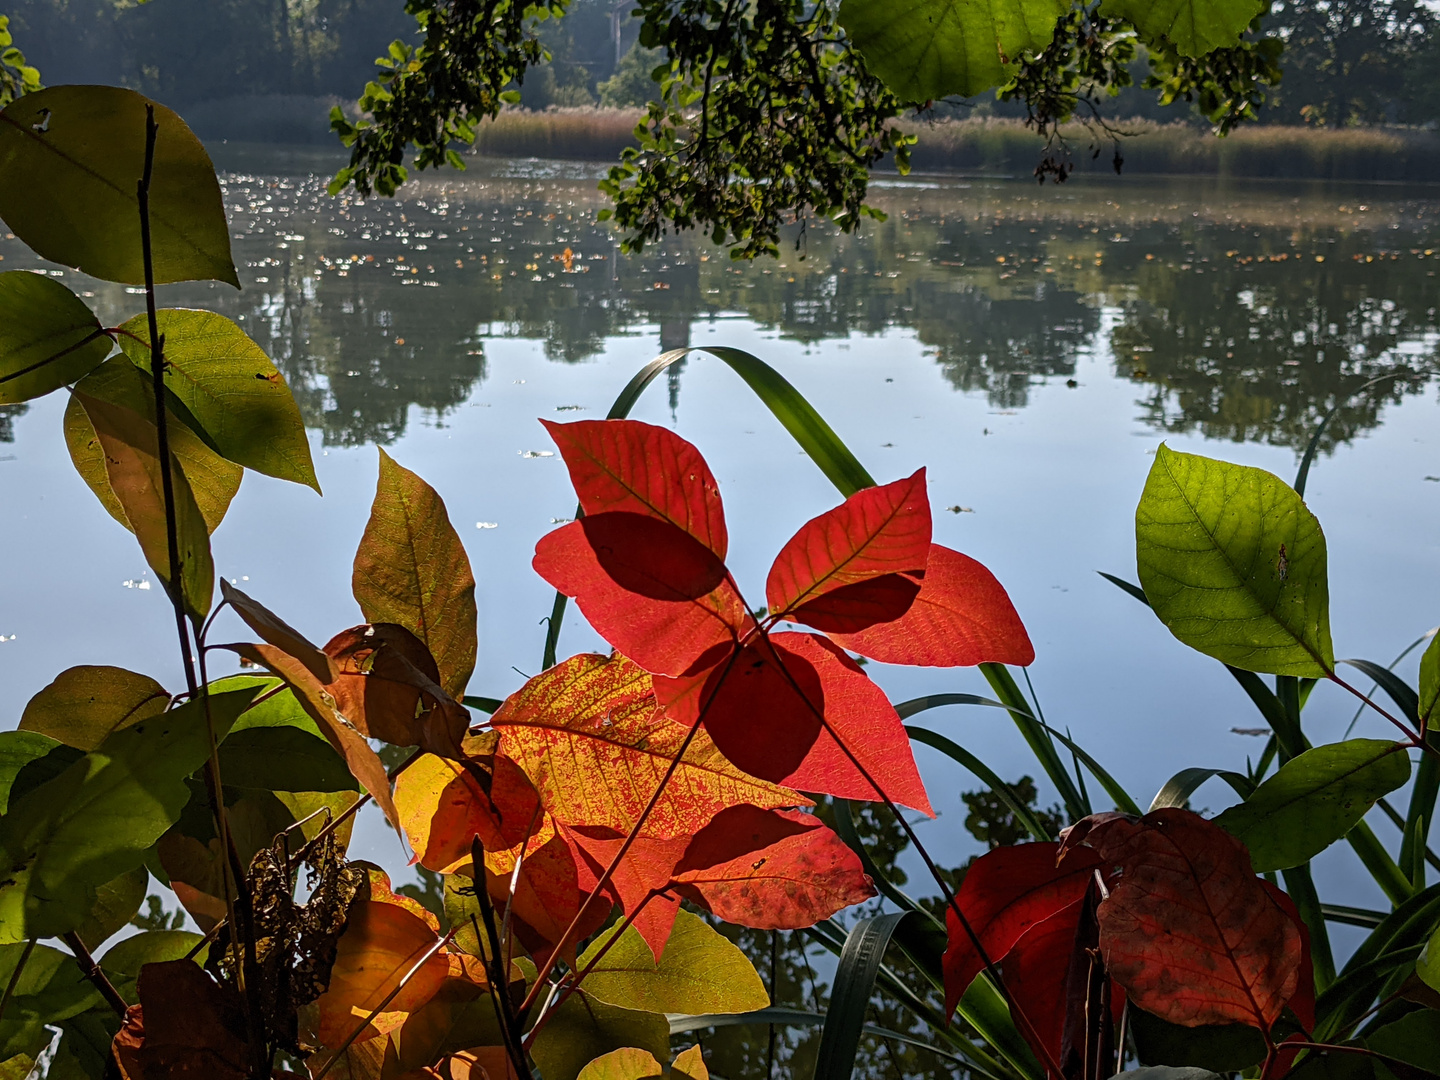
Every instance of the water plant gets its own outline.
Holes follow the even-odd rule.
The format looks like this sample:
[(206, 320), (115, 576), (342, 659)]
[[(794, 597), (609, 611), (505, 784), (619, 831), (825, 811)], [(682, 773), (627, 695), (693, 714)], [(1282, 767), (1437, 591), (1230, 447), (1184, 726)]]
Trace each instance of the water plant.
[[(1181, 769), (1146, 810), (1021, 691), (1011, 671), (1035, 659), (1030, 640), (1002, 585), (976, 560), (933, 543), (924, 471), (880, 485), (791, 384), (753, 355), (725, 347), (702, 350), (740, 375), (838, 490), (842, 503), (799, 527), (749, 600), (724, 562), (729, 539), (718, 485), (698, 449), (671, 431), (626, 418), (647, 385), (690, 350), (661, 355), (625, 386), (606, 420), (547, 425), (577, 491), (578, 515), (540, 540), (533, 566), (556, 590), (541, 672), (504, 701), (468, 692), (476, 655), (475, 578), (437, 492), (382, 452), (375, 501), (354, 563), (353, 592), (366, 620), (317, 646), (257, 599), (216, 575), (209, 544), (247, 468), (319, 489), (298, 410), (279, 372), (238, 326), (211, 312), (158, 309), (155, 285), (178, 280), (237, 281), (218, 184), (205, 152), (175, 113), (126, 89), (62, 86), (24, 96), (0, 112), (0, 217), (41, 256), (144, 290), (146, 311), (109, 328), (57, 280), (24, 271), (0, 275), (0, 403), (69, 390), (64, 435), (81, 477), (135, 538), (171, 602), (186, 682), (180, 690), (118, 667), (69, 667), (35, 697), (0, 743), (0, 1059), (6, 1075), (260, 1078), (280, 1071), (352, 1078), (708, 1078), (700, 1048), (672, 1054), (671, 1037), (719, 1025), (813, 1022), (774, 1003), (751, 962), (716, 926), (805, 931), (840, 954), (816, 1071), (821, 1080), (848, 1078), (875, 988), (896, 1000), (967, 1073), (999, 1080), (1102, 1080), (1136, 1062), (1148, 1068), (1411, 1077), (1436, 1074), (1439, 886), (1425, 886), (1440, 753), (1430, 733), (1440, 697), (1440, 643), (1425, 648), (1416, 690), (1376, 663), (1349, 662), (1389, 694), (1391, 710), (1343, 679), (1331, 643), (1325, 537), (1301, 496), (1317, 432), (1293, 487), (1270, 474), (1161, 447), (1136, 511), (1138, 586), (1121, 581), (1183, 643), (1227, 665), (1274, 733), (1248, 772)], [(933, 746), (978, 776), (1032, 837), (979, 858), (954, 888), (899, 808), (931, 813), (911, 742)], [(907, 719), (947, 706), (996, 708), (1015, 722), (1064, 805), (1062, 834), (963, 745)], [(345, 857), (353, 815), (372, 801), (443, 887), (439, 915), (395, 889), (385, 869)], [(913, 901), (883, 872), (856, 826), (853, 803), (890, 816), (932, 872), (940, 904)], [(980, 666), (996, 697), (948, 693), (893, 705), (856, 659), (937, 667)], [(1354, 694), (1399, 735), (1311, 746), (1301, 710), (1321, 679)], [(1321, 904), (1309, 860), (1344, 839), (1393, 904), (1389, 913)], [(203, 934), (158, 925), (112, 942), (146, 902), (151, 878), (170, 888)], [(570, 599), (616, 651), (560, 658), (562, 623)], [(1189, 795), (1218, 775), (1241, 799), (1213, 821), (1186, 808)], [(1377, 804), (1402, 820), (1404, 843), (1392, 857), (1363, 819)], [(1342, 967), (1329, 941), (1328, 920), (1372, 930)], [(834, 916), (880, 893), (895, 910), (846, 925)], [(212, 679), (216, 654), (237, 656), (254, 670)], [(1403, 817), (1384, 801), (1415, 775)], [(1086, 774), (1115, 806), (1096, 812)]]

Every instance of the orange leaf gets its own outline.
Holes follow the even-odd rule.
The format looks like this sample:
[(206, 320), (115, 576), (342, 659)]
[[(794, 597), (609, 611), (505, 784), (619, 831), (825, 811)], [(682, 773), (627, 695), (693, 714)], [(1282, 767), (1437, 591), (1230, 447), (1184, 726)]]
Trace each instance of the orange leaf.
[(303, 635), (267, 608), (227, 581), (223, 577), (220, 581), (222, 597), (251, 629), (266, 642), (292, 657), (323, 685), (333, 681), (336, 671), (329, 657)]
[(1244, 1023), (1267, 1031), (1298, 989), (1303, 946), (1298, 928), (1255, 875), (1245, 846), (1220, 827), (1187, 810), (1166, 807), (1136, 819), (1120, 814), (1096, 815), (1072, 826), (1062, 845), (1062, 852), (1082, 844), (1094, 850), (1106, 866), (1121, 868), (1110, 876), (1110, 893), (1098, 908), (1101, 948), (1107, 969), (1136, 1005), (1172, 1023), (1190, 1027), (1209, 1024)]
[[(657, 708), (650, 675), (625, 657), (584, 654), (568, 659), (536, 677), (509, 698), (492, 719), (504, 755), (516, 761), (533, 782), (546, 809), (567, 826), (604, 826), (628, 834), (687, 736), (684, 728), (663, 717)], [(768, 807), (809, 805), (797, 792), (749, 776), (726, 759), (703, 731), (695, 737), (645, 827), (645, 833), (661, 839), (693, 835), (724, 807), (743, 803)]]
[(667, 429), (633, 420), (602, 420), (563, 424), (541, 421), (562, 453), (585, 515), (594, 515), (610, 511), (629, 511), (668, 522), (688, 533), (723, 561), (727, 547), (727, 536), (718, 484), (697, 448)]
[(425, 754), (415, 760), (396, 780), (394, 796), (403, 828), (422, 866), (437, 872), (450, 873), (471, 860), (471, 840), (478, 837), (486, 851), (504, 850), (519, 845), (538, 823), (539, 797), (519, 766), (503, 756), (458, 761)]
[[(867, 582), (884, 575), (925, 572), (931, 537), (931, 517), (923, 467), (909, 478), (886, 485), (864, 489), (849, 497), (845, 503), (809, 521), (786, 543), (772, 565), (765, 589), (770, 613), (783, 615), (838, 589)], [(908, 604), (888, 616), (892, 619), (903, 613)]]
[(723, 756), (751, 774), (806, 791), (862, 800), (879, 800), (883, 795), (934, 817), (901, 720), (882, 691), (837, 647), (818, 635), (784, 632), (744, 647), (735, 663), (684, 679), (655, 678), (654, 686), (668, 717), (691, 726), (697, 721), (704, 700), (711, 700), (704, 724)]

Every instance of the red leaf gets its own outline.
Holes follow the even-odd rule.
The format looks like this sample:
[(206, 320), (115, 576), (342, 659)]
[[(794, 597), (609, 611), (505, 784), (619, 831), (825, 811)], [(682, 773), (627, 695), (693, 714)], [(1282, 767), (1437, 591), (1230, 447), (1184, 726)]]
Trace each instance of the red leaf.
[(1239, 1022), (1268, 1031), (1299, 985), (1303, 943), (1298, 928), (1255, 875), (1245, 845), (1219, 827), (1189, 811), (1168, 807), (1135, 819), (1115, 814), (1086, 819), (1067, 832), (1062, 851), (1082, 844), (1097, 852), (1105, 865), (1120, 869), (1111, 873), (1110, 894), (1099, 907), (1100, 944), (1107, 968), (1138, 1006), (1170, 1022), (1188, 1027)]
[(831, 635), (855, 634), (880, 624), (892, 622), (904, 616), (911, 608), (921, 589), (919, 578), (900, 574), (888, 574), (840, 587), (802, 605), (788, 618)]
[(1265, 890), (1287, 915), (1300, 933), (1302, 945), (1302, 956), (1300, 965), (1298, 986), (1294, 995), (1287, 1003), (1307, 1032), (1313, 1031), (1316, 1021), (1316, 993), (1312, 958), (1310, 933), (1293, 900), (1282, 890), (1267, 881), (1262, 881)]
[(813, 815), (801, 812), (765, 810), (750, 806), (736, 806), (721, 812), (689, 842), (673, 871), (673, 879), (687, 897), (724, 920), (757, 929), (797, 929), (811, 926), (843, 909), (872, 898), (876, 892), (857, 855)]
[(864, 489), (851, 496), (844, 504), (809, 521), (786, 543), (772, 565), (766, 585), (768, 608), (774, 616), (795, 612), (797, 608), (835, 590), (886, 575), (905, 572), (918, 573), (925, 571), (931, 535), (931, 518), (923, 468), (908, 478), (883, 486)]
[(1031, 924), (1014, 943), (999, 965), (1005, 986), (1033, 1026), (1040, 1046), (1022, 1024), (1017, 1024), (1017, 1028), (1041, 1062), (1061, 1060), (1067, 1014), (1067, 981), (1084, 897)]
[(620, 651), (650, 672), (679, 676), (708, 655), (707, 665), (725, 654), (750, 618), (719, 557), (689, 534), (668, 522), (629, 512), (609, 512), (585, 517), (544, 536), (537, 545), (533, 568), (556, 589), (574, 599), (595, 630)]
[[(886, 797), (934, 816), (913, 758), (903, 724), (882, 691), (842, 651), (818, 635), (782, 632), (744, 647), (734, 662), (685, 679), (655, 678), (655, 695), (671, 719), (693, 726), (705, 701), (710, 701), (704, 725), (723, 756), (751, 775), (805, 791), (873, 801)], [(846, 752), (847, 748), (865, 769), (864, 774)]]
[(926, 570), (918, 595), (907, 612), (893, 621), (851, 633), (815, 623), (843, 647), (881, 662), (922, 666), (951, 667), (993, 662), (1025, 666), (1034, 661), (1034, 650), (1023, 625), (1002, 585), (983, 565), (965, 555), (939, 545), (932, 545)]
[[(581, 870), (571, 848), (559, 832), (559, 826), (547, 819), (546, 824), (526, 845), (519, 877), (514, 877), (514, 868), (521, 849), (520, 845), (506, 851), (487, 851), (485, 855), (487, 888), (497, 908), (502, 910), (510, 902), (512, 923), (517, 937), (539, 964), (543, 964), (578, 911), (584, 894)], [(607, 912), (598, 904), (567, 942), (563, 955), (568, 961), (573, 960), (577, 942), (598, 928)], [(513, 901), (511, 897), (512, 880), (514, 884)]]
[(668, 429), (632, 420), (604, 420), (567, 423), (542, 422), (561, 451), (585, 515), (624, 510), (666, 521), (685, 531), (723, 560), (727, 549), (727, 536), (718, 484), (697, 448)]
[[(674, 867), (686, 848), (687, 838), (663, 839), (642, 835), (636, 838), (610, 878), (606, 892), (626, 915), (633, 915), (635, 927), (650, 948), (658, 964), (671, 931), (679, 905), (679, 897), (659, 895), (670, 883)], [(582, 893), (590, 893), (623, 844), (625, 837), (610, 830), (587, 828), (565, 828), (563, 834), (577, 856)]]
[[(1086, 848), (1069, 852), (1057, 866), (1061, 846), (1053, 842), (1038, 842), (994, 849), (974, 862), (967, 871), (955, 899), (991, 961), (997, 962), (1009, 953), (1028, 930), (1082, 899), (1100, 859)], [(952, 908), (947, 910), (948, 945), (943, 961), (948, 1016), (985, 964)], [(1059, 992), (1063, 995), (1063, 965)]]

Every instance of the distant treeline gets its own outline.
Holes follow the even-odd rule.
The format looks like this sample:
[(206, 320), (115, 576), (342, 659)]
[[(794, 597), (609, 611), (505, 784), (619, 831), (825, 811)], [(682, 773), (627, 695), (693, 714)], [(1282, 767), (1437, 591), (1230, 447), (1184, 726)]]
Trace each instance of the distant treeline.
[[(97, 82), (131, 86), (181, 109), (206, 137), (279, 141), (328, 140), (326, 115), (332, 103), (352, 103), (376, 70), (374, 62), (394, 39), (416, 39), (416, 24), (399, 0), (2, 0), (0, 14), (9, 15), (16, 43), (39, 68), (46, 83)], [(1272, 0), (1261, 31), (1284, 38), (1283, 82), (1271, 92), (1262, 114), (1267, 123), (1338, 129), (1383, 125), (1427, 126), (1440, 118), (1440, 12), (1423, 0)], [(529, 72), (520, 91), (528, 109), (642, 106), (657, 88), (648, 76), (660, 59), (640, 47), (632, 0), (571, 0), (567, 16), (541, 24), (539, 33), (552, 55), (550, 63)], [(1108, 115), (1203, 126), (1185, 104), (1161, 109), (1154, 90), (1135, 84), (1101, 103)], [(942, 139), (932, 139), (927, 160), (938, 154), (967, 168), (981, 146), (1011, 146), (1012, 129), (1003, 124), (986, 134), (959, 127), (957, 148), (941, 151)], [(954, 118), (1018, 118), (1024, 107), (988, 98), (936, 106)], [(1234, 149), (1194, 149), (1176, 132), (1172, 158), (1194, 158), (1202, 168), (1222, 169)], [(527, 130), (523, 138), (601, 139), (610, 122), (601, 117), (593, 135), (565, 135), (573, 121), (555, 119), (553, 128)], [(1162, 143), (1158, 138), (1127, 153), (1135, 168)], [(985, 168), (1013, 151), (985, 150)], [(1136, 62), (1137, 83), (1145, 64)]]

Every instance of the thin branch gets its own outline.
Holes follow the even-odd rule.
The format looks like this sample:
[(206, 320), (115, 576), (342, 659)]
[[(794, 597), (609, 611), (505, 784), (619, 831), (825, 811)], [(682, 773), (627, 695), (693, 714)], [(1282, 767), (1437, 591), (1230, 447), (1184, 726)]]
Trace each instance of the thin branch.
[(95, 985), (108, 1005), (112, 1008), (122, 1020), (126, 1017), (129, 1006), (110, 981), (76, 932), (73, 931), (62, 935), (62, 940), (72, 951), (85, 977)]
[(12, 972), (4, 993), (0, 998), (0, 1020), (3, 1020), (4, 1014), (14, 994), (24, 970), (38, 940), (31, 938), (27, 943)]

